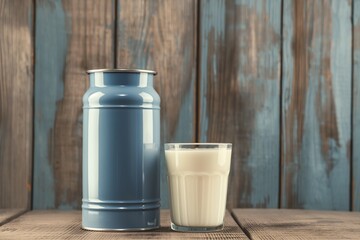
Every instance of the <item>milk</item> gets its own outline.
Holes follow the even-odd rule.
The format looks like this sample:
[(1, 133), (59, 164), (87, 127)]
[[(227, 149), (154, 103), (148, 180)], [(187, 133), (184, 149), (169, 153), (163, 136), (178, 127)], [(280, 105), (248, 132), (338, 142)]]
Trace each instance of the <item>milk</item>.
[(173, 223), (179, 226), (205, 227), (222, 225), (226, 207), (226, 201), (228, 178), (231, 160), (231, 149), (224, 148), (214, 149), (198, 148), (196, 149), (171, 149), (165, 151), (168, 173), (171, 207), (171, 218)]

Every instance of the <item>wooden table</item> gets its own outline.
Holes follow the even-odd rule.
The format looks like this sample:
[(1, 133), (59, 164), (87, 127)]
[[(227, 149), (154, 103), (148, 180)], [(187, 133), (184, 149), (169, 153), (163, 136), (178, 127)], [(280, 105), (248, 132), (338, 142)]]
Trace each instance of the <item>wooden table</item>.
[(231, 213), (227, 212), (225, 219), (225, 227), (223, 231), (210, 233), (181, 233), (172, 231), (169, 226), (169, 210), (161, 210), (161, 228), (155, 231), (137, 232), (102, 232), (86, 231), (81, 229), (81, 211), (32, 211), (24, 213), (20, 210), (0, 210), (0, 239), (360, 239), (360, 213), (348, 212), (320, 211), (271, 209), (234, 209)]

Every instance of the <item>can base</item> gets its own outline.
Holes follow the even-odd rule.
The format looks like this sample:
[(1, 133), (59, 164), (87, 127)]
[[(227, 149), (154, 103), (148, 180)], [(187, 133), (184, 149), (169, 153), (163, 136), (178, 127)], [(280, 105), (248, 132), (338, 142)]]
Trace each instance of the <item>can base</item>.
[(159, 226), (152, 228), (141, 228), (125, 229), (111, 229), (95, 228), (89, 228), (82, 226), (83, 231), (84, 230), (91, 231), (102, 231), (113, 232), (111, 231), (120, 232), (126, 232), (130, 231), (128, 232), (135, 231), (148, 231), (155, 230), (160, 228), (160, 226)]
[(134, 211), (130, 210), (110, 210), (103, 210), (93, 209), (95, 210), (87, 209), (82, 209), (82, 228), (86, 230), (101, 231), (143, 231), (156, 229), (160, 227), (160, 209), (152, 209), (139, 211), (139, 210)]

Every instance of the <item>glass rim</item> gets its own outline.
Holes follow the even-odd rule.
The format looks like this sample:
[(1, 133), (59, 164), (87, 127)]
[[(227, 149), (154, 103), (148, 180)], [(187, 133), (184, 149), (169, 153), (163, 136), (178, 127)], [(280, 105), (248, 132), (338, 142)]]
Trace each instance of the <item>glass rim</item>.
[(232, 147), (232, 143), (166, 143), (164, 144), (165, 148), (177, 148), (188, 147), (195, 146), (193, 147), (200, 146), (206, 147), (219, 148), (230, 148)]
[(118, 69), (114, 68), (116, 69), (90, 69), (86, 71), (88, 74), (101, 72), (104, 73), (119, 73), (117, 72), (124, 73), (147, 73), (155, 75), (157, 75), (157, 72), (153, 70), (143, 69)]

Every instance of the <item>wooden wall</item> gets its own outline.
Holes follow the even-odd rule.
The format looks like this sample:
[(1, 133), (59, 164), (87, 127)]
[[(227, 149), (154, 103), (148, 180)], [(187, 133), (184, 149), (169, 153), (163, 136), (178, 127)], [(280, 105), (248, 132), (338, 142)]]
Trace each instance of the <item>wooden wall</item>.
[(350, 208), (350, 192), (351, 130), (352, 40), (351, 11), (351, 1), (315, 1), (309, 0), (307, 1), (284, 1), (283, 10), (282, 89), (282, 106), (281, 183), (281, 207), (328, 209), (345, 210)]
[(34, 26), (33, 22), (34, 12), (34, 7), (32, 1), (7, 1), (1, 0), (0, 3), (0, 208), (29, 208), (31, 203), (32, 177), (33, 131), (33, 110), (34, 64), (34, 37), (33, 32)]
[[(155, 87), (162, 99), (161, 119), (163, 142), (233, 142), (232, 170), (229, 183), (228, 208), (239, 207), (300, 208), (313, 209), (360, 210), (360, 142), (360, 0), (331, 1), (327, 0), (151, 0), (0, 0), (0, 208), (8, 207), (41, 209), (46, 208), (68, 209), (81, 207), (82, 117), (81, 99), (88, 86), (85, 70), (95, 68), (144, 68), (155, 69), (160, 73), (156, 76)], [(166, 172), (163, 153), (161, 163), (161, 189), (162, 207), (168, 207)]]
[(353, 15), (353, 31), (352, 48), (353, 46), (352, 54), (353, 58), (352, 67), (352, 120), (352, 126), (351, 124), (352, 130), (352, 140), (351, 163), (352, 168), (351, 171), (351, 191), (352, 209), (360, 212), (360, 0), (353, 0), (353, 7), (352, 11)]

